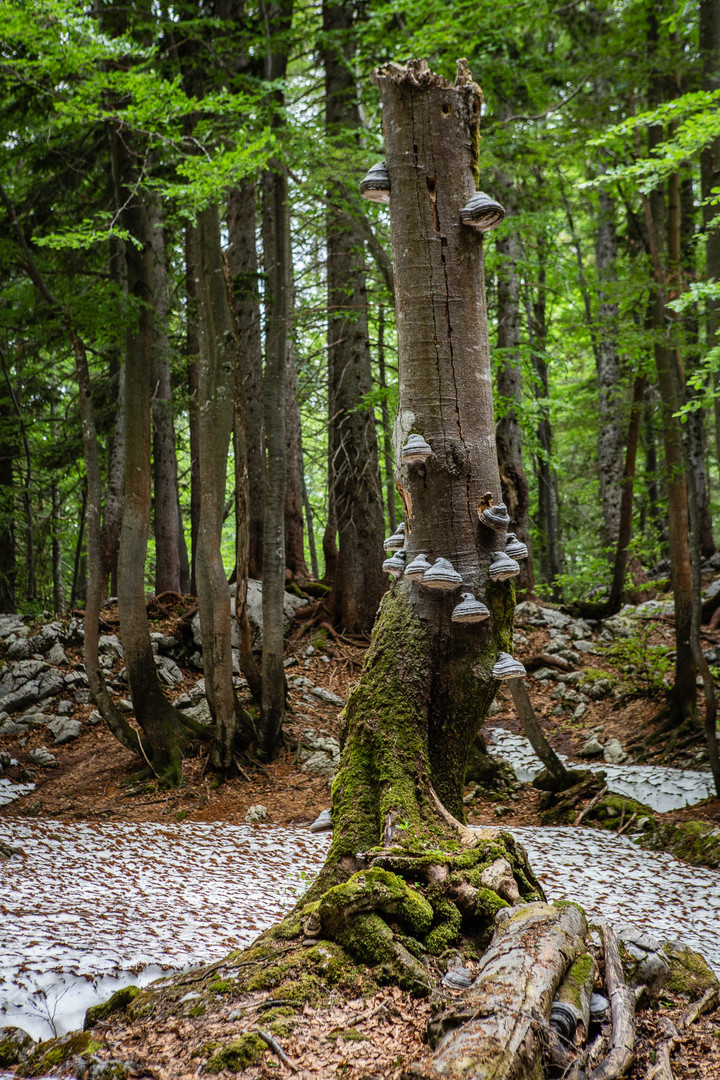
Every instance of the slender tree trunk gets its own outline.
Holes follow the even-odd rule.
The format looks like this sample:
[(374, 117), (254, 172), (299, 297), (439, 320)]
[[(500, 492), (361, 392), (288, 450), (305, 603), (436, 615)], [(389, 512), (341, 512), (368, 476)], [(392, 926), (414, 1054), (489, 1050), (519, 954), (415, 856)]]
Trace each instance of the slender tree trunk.
[(393, 472), (392, 435), (390, 424), (388, 403), (386, 394), (387, 388), (385, 353), (385, 312), (384, 305), (380, 304), (378, 311), (378, 367), (379, 385), (383, 394), (381, 404), (381, 418), (383, 437), (383, 452), (386, 500), (386, 510), (390, 534), (395, 533), (397, 526), (397, 520), (395, 500), (396, 494)]
[(236, 706), (232, 675), (232, 624), (229, 586), (221, 549), (227, 458), (235, 411), (235, 372), (236, 354), (222, 258), (219, 219), (216, 205), (200, 212), (194, 234), (193, 260), (197, 303), (199, 356), (198, 398), (197, 402), (200, 500), (196, 579), (203, 646), (203, 656), (206, 690), (215, 725), (211, 761), (214, 768), (226, 772), (232, 768), (237, 737)]
[(312, 577), (315, 581), (319, 581), (319, 570), (314, 529), (314, 516), (308, 493), (305, 474), (303, 452), (301, 443), (300, 450), (300, 462), (301, 476), (302, 496), (308, 539), (308, 544), (310, 556)]
[[(63, 578), (63, 570), (61, 536), (61, 523), (62, 501), (60, 488), (56, 476), (53, 475), (51, 486), (51, 542), (53, 586), (53, 609), (56, 615), (63, 616), (65, 612), (65, 596)], [(57, 426), (53, 422), (53, 436), (57, 441)]]
[(611, 615), (620, 610), (625, 583), (628, 560), (628, 549), (632, 534), (633, 498), (637, 450), (643, 410), (643, 403), (647, 382), (646, 376), (638, 376), (635, 381), (626, 445), (626, 453), (621, 493), (620, 512), (612, 582), (607, 605), (607, 613)]
[(186, 350), (188, 361), (187, 373), (190, 450), (191, 495), (190, 506), (191, 541), (190, 550), (190, 592), (195, 596), (197, 592), (197, 547), (200, 519), (199, 439), (198, 389), (199, 371), (198, 319), (192, 229), (188, 225), (185, 232), (185, 276), (186, 298)]
[(263, 521), (265, 502), (265, 464), (262, 374), (262, 353), (258, 283), (259, 279), (256, 243), (255, 184), (249, 183), (231, 190), (229, 202), (228, 231), (229, 244), (228, 259), (232, 283), (239, 352), (239, 375), (244, 393), (245, 438), (247, 450), (249, 531), (248, 576), (256, 579), (262, 576)]
[(297, 352), (294, 341), (290, 340), (289, 345), (286, 378), (286, 456), (287, 466), (284, 513), (285, 517), (285, 558), (286, 572), (301, 583), (309, 577), (304, 552), (304, 531), (302, 491), (301, 434), (301, 420), (297, 389)]
[(152, 402), (155, 559), (155, 593), (180, 591), (179, 534), (177, 466), (170, 366), (170, 343), (169, 339), (170, 301), (164, 223), (161, 203), (158, 197), (153, 197), (148, 204), (149, 220), (153, 259), (153, 282), (155, 313), (153, 324), (154, 344), (152, 362)]
[[(373, 410), (362, 402), (372, 388), (371, 359), (367, 320), (367, 301), (363, 245), (348, 218), (334, 207), (343, 194), (332, 184), (328, 192), (327, 241), (330, 484), (339, 551), (334, 571), (331, 606), (334, 623), (350, 632), (369, 632), (386, 585), (382, 571), (384, 518), (375, 424)], [(324, 54), (326, 129), (330, 138), (347, 137), (347, 130), (361, 130), (353, 65), (354, 49), (354, 5), (348, 0), (326, 0), (323, 9), (323, 25), (327, 43)]]
[(284, 505), (287, 470), (286, 459), (286, 373), (288, 328), (292, 314), (290, 306), (290, 241), (287, 172), (277, 161), (264, 178), (263, 237), (266, 267), (266, 358), (264, 388), (266, 453), (267, 457), (266, 492), (263, 545), (263, 583), (262, 600), (263, 622), (261, 752), (266, 759), (274, 757), (279, 744), (285, 701), (285, 682), (283, 662), (283, 611), (285, 576)]
[(0, 386), (0, 613), (4, 614), (16, 612), (15, 585), (15, 576), (16, 572), (15, 557), (14, 485), (13, 464), (17, 449), (15, 440), (12, 404), (4, 381)]
[(496, 437), (503, 496), (518, 537), (528, 546), (528, 558), (522, 561), (517, 587), (529, 594), (534, 593), (534, 576), (530, 537), (530, 511), (529, 488), (523, 460), (522, 432), (519, 415), (522, 402), (522, 382), (520, 344), (520, 292), (517, 263), (518, 259), (518, 242), (514, 233), (512, 220), (515, 210), (515, 197), (510, 178), (496, 170), (495, 174), (502, 190), (506, 214), (506, 224), (495, 243), (499, 259), (497, 282), (497, 343), (500, 360), (497, 375), (497, 392), (503, 403), (503, 412), (496, 426)]
[[(720, 280), (720, 230), (717, 226), (717, 221), (720, 216), (720, 207), (716, 201), (708, 205), (712, 191), (720, 185), (720, 135), (701, 152), (701, 179), (705, 249), (706, 275), (708, 279)], [(699, 46), (702, 69), (703, 89), (711, 92), (720, 89), (720, 3), (716, 0), (699, 0)], [(706, 314), (706, 345), (708, 349), (720, 345), (720, 299), (707, 301)], [(714, 373), (714, 427), (716, 466), (720, 475), (720, 371)]]

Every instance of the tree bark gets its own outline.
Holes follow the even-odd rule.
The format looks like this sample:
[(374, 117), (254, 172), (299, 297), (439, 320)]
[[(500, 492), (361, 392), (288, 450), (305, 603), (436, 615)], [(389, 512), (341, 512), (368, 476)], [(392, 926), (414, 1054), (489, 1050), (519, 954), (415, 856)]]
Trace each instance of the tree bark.
[[(720, 135), (701, 152), (701, 189), (703, 204), (703, 219), (705, 242), (706, 275), (708, 279), (720, 280), (720, 229), (716, 225), (720, 212), (719, 203), (708, 204), (713, 189), (720, 186)], [(720, 88), (720, 5), (717, 0), (699, 0), (699, 41), (703, 86), (706, 91), (715, 91)], [(720, 344), (720, 298), (708, 301), (706, 311), (706, 346), (708, 350)], [(714, 376), (714, 428), (716, 457), (720, 463), (720, 373), (716, 372)]]
[(170, 366), (170, 343), (169, 339), (170, 303), (164, 222), (161, 203), (157, 196), (148, 201), (148, 209), (153, 260), (153, 288), (155, 315), (153, 322), (152, 391), (154, 512), (155, 558), (155, 590), (157, 594), (167, 591), (180, 592), (179, 532), (177, 466)]
[(16, 609), (15, 587), (16, 565), (15, 542), (13, 462), (17, 451), (13, 428), (12, 418), (14, 414), (9, 394), (3, 380), (0, 386), (0, 613), (14, 613)]
[(517, 580), (517, 587), (529, 594), (534, 593), (534, 576), (530, 535), (530, 509), (529, 488), (524, 465), (522, 434), (519, 413), (522, 403), (522, 377), (520, 347), (520, 293), (518, 273), (518, 245), (512, 220), (515, 210), (515, 197), (511, 179), (496, 168), (495, 174), (502, 191), (502, 199), (506, 212), (506, 225), (495, 241), (496, 250), (500, 257), (497, 280), (497, 343), (500, 361), (497, 373), (497, 392), (503, 403), (503, 412), (495, 428), (503, 496), (518, 537), (528, 546), (528, 556), (521, 564), (521, 572)]
[[(387, 585), (382, 571), (384, 518), (374, 411), (362, 402), (372, 388), (371, 360), (367, 320), (367, 300), (363, 245), (349, 219), (333, 205), (343, 199), (339, 185), (330, 185), (326, 223), (327, 247), (329, 414), (329, 480), (332, 511), (328, 527), (337, 527), (338, 555), (334, 569), (330, 604), (334, 623), (348, 632), (368, 632), (372, 627), (379, 601)], [(352, 62), (354, 54), (354, 6), (347, 0), (326, 0), (323, 9), (323, 25), (327, 43), (324, 53), (325, 73), (325, 119), (328, 136), (347, 138), (347, 130), (360, 131), (360, 121)]]
[(228, 261), (233, 290), (234, 312), (238, 336), (239, 362), (238, 376), (241, 381), (245, 401), (244, 420), (248, 478), (248, 525), (249, 531), (248, 576), (258, 580), (262, 575), (263, 522), (265, 501), (265, 466), (262, 370), (262, 353), (258, 283), (259, 279), (255, 226), (255, 185), (249, 182), (230, 192), (228, 211)]
[(190, 456), (190, 481), (191, 485), (190, 504), (190, 592), (195, 596), (197, 592), (197, 549), (200, 518), (199, 439), (198, 387), (199, 379), (199, 365), (198, 322), (192, 228), (188, 225), (185, 230), (184, 246), (185, 260), (186, 332), (188, 409)]
[[(297, 351), (294, 341), (290, 339), (287, 360), (286, 383), (286, 458), (287, 466), (284, 513), (285, 521), (285, 561), (286, 573), (301, 583), (309, 577), (304, 552), (304, 530), (302, 484), (301, 416), (297, 392)], [(294, 287), (292, 305), (294, 309)]]

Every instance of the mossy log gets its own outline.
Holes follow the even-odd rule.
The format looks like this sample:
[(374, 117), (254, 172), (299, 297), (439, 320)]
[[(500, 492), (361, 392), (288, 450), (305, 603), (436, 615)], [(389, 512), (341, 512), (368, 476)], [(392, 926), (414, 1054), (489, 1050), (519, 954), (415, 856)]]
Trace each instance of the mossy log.
[(584, 948), (587, 922), (580, 908), (572, 904), (556, 906), (539, 902), (500, 912), (496, 919), (496, 929), (490, 947), (483, 957), (477, 978), (461, 1002), (442, 1013), (433, 1024), (432, 1037), (441, 1039), (428, 1077), (470, 1078), (474, 1080), (535, 1080), (542, 1076), (542, 1045), (555, 992), (572, 962)]

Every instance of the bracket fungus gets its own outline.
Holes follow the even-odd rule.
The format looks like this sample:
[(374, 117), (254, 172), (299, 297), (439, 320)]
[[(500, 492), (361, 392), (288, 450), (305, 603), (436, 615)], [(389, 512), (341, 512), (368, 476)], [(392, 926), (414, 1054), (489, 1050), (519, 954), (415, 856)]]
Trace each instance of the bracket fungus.
[(431, 568), (425, 572), (421, 580), (421, 584), (430, 588), (446, 590), (453, 590), (459, 587), (462, 583), (462, 577), (453, 567), (451, 562), (444, 558), (438, 558)]
[(424, 553), (420, 553), (405, 567), (405, 576), (411, 579), (417, 581), (421, 580), (426, 571), (430, 569), (431, 564)]
[(518, 562), (511, 558), (503, 551), (496, 551), (492, 553), (493, 559), (489, 567), (488, 573), (491, 580), (503, 581), (520, 574), (520, 567)]
[(526, 670), (521, 662), (515, 659), (509, 653), (501, 652), (491, 671), (491, 676), (495, 679), (502, 681), (518, 678), (523, 678), (526, 674)]
[(390, 200), (390, 179), (386, 163), (382, 161), (372, 166), (360, 183), (359, 188), (361, 196), (372, 201), (388, 204)]
[(505, 547), (505, 554), (516, 561), (528, 558), (528, 549), (525, 543), (521, 541), (517, 538), (515, 533), (509, 532), (507, 535), (507, 539)]
[(383, 546), (386, 551), (400, 551), (405, 545), (406, 540), (405, 535), (405, 523), (401, 522), (397, 527), (395, 532), (385, 540)]
[(397, 577), (403, 574), (405, 567), (406, 555), (405, 551), (396, 551), (392, 556), (384, 561), (382, 565), (383, 571)]
[(401, 461), (405, 464), (423, 464), (432, 454), (432, 448), (422, 435), (416, 434), (411, 434), (401, 452)]
[(474, 623), (482, 621), (490, 617), (490, 612), (485, 604), (477, 600), (471, 592), (465, 592), (461, 594), (461, 601), (453, 610), (451, 617), (452, 621), (458, 623)]
[(477, 192), (460, 211), (461, 222), (482, 232), (488, 231), (498, 226), (502, 221), (505, 215), (504, 209), (499, 203), (484, 192)]
[(490, 504), (479, 510), (480, 521), (485, 525), (497, 531), (502, 531), (506, 529), (511, 520), (504, 503), (499, 503), (495, 505)]

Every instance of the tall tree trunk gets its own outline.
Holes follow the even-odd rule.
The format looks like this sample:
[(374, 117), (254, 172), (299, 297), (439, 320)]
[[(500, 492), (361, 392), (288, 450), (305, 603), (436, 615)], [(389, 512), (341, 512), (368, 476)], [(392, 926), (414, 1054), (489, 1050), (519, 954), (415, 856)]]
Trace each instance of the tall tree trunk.
[(514, 192), (511, 178), (496, 169), (495, 175), (502, 192), (502, 199), (506, 212), (506, 226), (494, 242), (499, 258), (497, 278), (497, 343), (500, 361), (497, 373), (497, 392), (503, 403), (503, 414), (496, 425), (496, 439), (503, 496), (518, 537), (528, 546), (528, 558), (522, 561), (517, 587), (532, 595), (534, 591), (534, 576), (530, 536), (530, 511), (529, 488), (523, 460), (522, 430), (519, 415), (522, 404), (522, 378), (520, 344), (520, 291), (518, 273), (518, 244), (512, 219), (516, 209)]
[(197, 408), (200, 499), (196, 578), (203, 647), (203, 661), (207, 696), (214, 721), (214, 736), (210, 760), (215, 769), (226, 772), (232, 768), (237, 737), (235, 697), (232, 676), (232, 624), (229, 586), (221, 549), (227, 458), (235, 410), (234, 384), (236, 355), (222, 259), (219, 218), (216, 206), (212, 205), (200, 212), (193, 234), (193, 260), (198, 322), (199, 363)]
[(153, 322), (152, 393), (154, 506), (155, 560), (155, 590), (158, 594), (167, 591), (180, 592), (179, 534), (177, 465), (170, 366), (170, 343), (169, 339), (170, 303), (164, 222), (160, 199), (156, 196), (149, 200), (148, 208), (153, 260), (153, 288), (155, 315)]
[(287, 174), (280, 162), (275, 162), (273, 169), (264, 176), (263, 242), (266, 271), (266, 358), (264, 384), (265, 432), (267, 463), (263, 550), (263, 581), (262, 600), (263, 622), (262, 695), (260, 751), (267, 760), (273, 757), (279, 744), (285, 701), (285, 682), (283, 662), (283, 612), (285, 577), (284, 506), (286, 476), (286, 374), (288, 329), (291, 317), (290, 239)]
[[(708, 279), (720, 280), (720, 230), (717, 226), (720, 210), (718, 203), (708, 204), (713, 189), (720, 186), (720, 136), (717, 136), (701, 153), (701, 179), (705, 249), (706, 275)], [(720, 3), (716, 0), (699, 0), (699, 46), (704, 90), (712, 92), (720, 89)], [(720, 298), (708, 301), (706, 311), (706, 343), (708, 350), (720, 345)], [(714, 429), (716, 464), (720, 474), (720, 371), (714, 373)]]
[[(51, 483), (51, 540), (53, 591), (53, 609), (56, 615), (63, 616), (65, 612), (65, 595), (63, 577), (63, 569), (61, 535), (61, 521), (62, 501), (60, 488), (57, 478), (54, 474)], [(57, 426), (53, 422), (53, 438), (57, 441)]]
[(533, 299), (527, 294), (526, 302), (528, 327), (533, 365), (536, 377), (536, 396), (539, 400), (539, 418), (537, 430), (538, 450), (536, 462), (536, 471), (538, 479), (538, 509), (537, 513), (538, 543), (536, 552), (543, 581), (552, 586), (554, 598), (559, 599), (559, 591), (555, 583), (556, 579), (562, 572), (562, 557), (560, 544), (556, 474), (552, 462), (552, 432), (549, 413), (549, 376), (546, 348), (547, 343), (545, 241), (541, 235), (538, 239), (539, 263), (537, 273), (537, 289)]
[(258, 281), (259, 277), (256, 243), (255, 185), (249, 182), (230, 192), (228, 219), (228, 261), (232, 283), (239, 352), (239, 370), (245, 402), (244, 417), (245, 438), (247, 450), (249, 538), (248, 561), (248, 576), (256, 579), (262, 576), (263, 521), (265, 501), (265, 465), (262, 375), (262, 353)]
[(383, 393), (381, 404), (382, 439), (383, 445), (383, 469), (385, 477), (385, 486), (386, 510), (390, 534), (395, 533), (397, 526), (396, 501), (396, 492), (393, 473), (392, 432), (390, 427), (388, 402), (386, 393), (387, 387), (385, 352), (385, 307), (381, 304), (378, 311), (378, 376), (380, 389)]
[(286, 458), (287, 466), (284, 513), (285, 517), (285, 560), (286, 570), (292, 577), (300, 582), (307, 581), (308, 573), (304, 551), (304, 528), (302, 490), (301, 433), (301, 418), (297, 390), (297, 352), (294, 341), (289, 340), (286, 379)]
[[(371, 358), (367, 322), (367, 301), (363, 245), (348, 218), (334, 207), (343, 195), (332, 183), (328, 193), (327, 246), (330, 484), (339, 551), (332, 583), (331, 609), (334, 623), (350, 632), (369, 632), (387, 582), (382, 574), (384, 517), (375, 425), (373, 410), (362, 402), (372, 388)], [(347, 130), (360, 131), (360, 121), (353, 67), (354, 47), (353, 23), (355, 7), (349, 0), (325, 0), (323, 7), (325, 82), (325, 120), (329, 138), (347, 137)]]
[(118, 560), (118, 607), (126, 670), (136, 718), (146, 737), (151, 766), (164, 783), (177, 784), (182, 780), (182, 755), (190, 734), (181, 725), (181, 717), (165, 697), (159, 683), (149, 633), (145, 596), (145, 568), (150, 521), (151, 496), (150, 423), (153, 338), (152, 301), (153, 265), (149, 221), (145, 206), (137, 189), (133, 158), (126, 144), (118, 139), (117, 164), (119, 171), (118, 186), (124, 194), (122, 221), (133, 241), (127, 244), (128, 294), (138, 316), (128, 324), (126, 339), (126, 368), (124, 409), (126, 429), (125, 496)]
[(14, 412), (8, 390), (3, 380), (0, 384), (0, 613), (4, 614), (16, 612), (15, 585), (16, 566), (15, 555), (14, 486), (13, 463), (17, 450), (13, 418)]
[(185, 282), (186, 304), (186, 352), (188, 360), (187, 372), (191, 486), (190, 509), (191, 542), (190, 547), (190, 592), (195, 596), (197, 592), (197, 547), (200, 522), (199, 434), (198, 392), (199, 370), (198, 320), (193, 243), (193, 230), (187, 225), (185, 232)]

